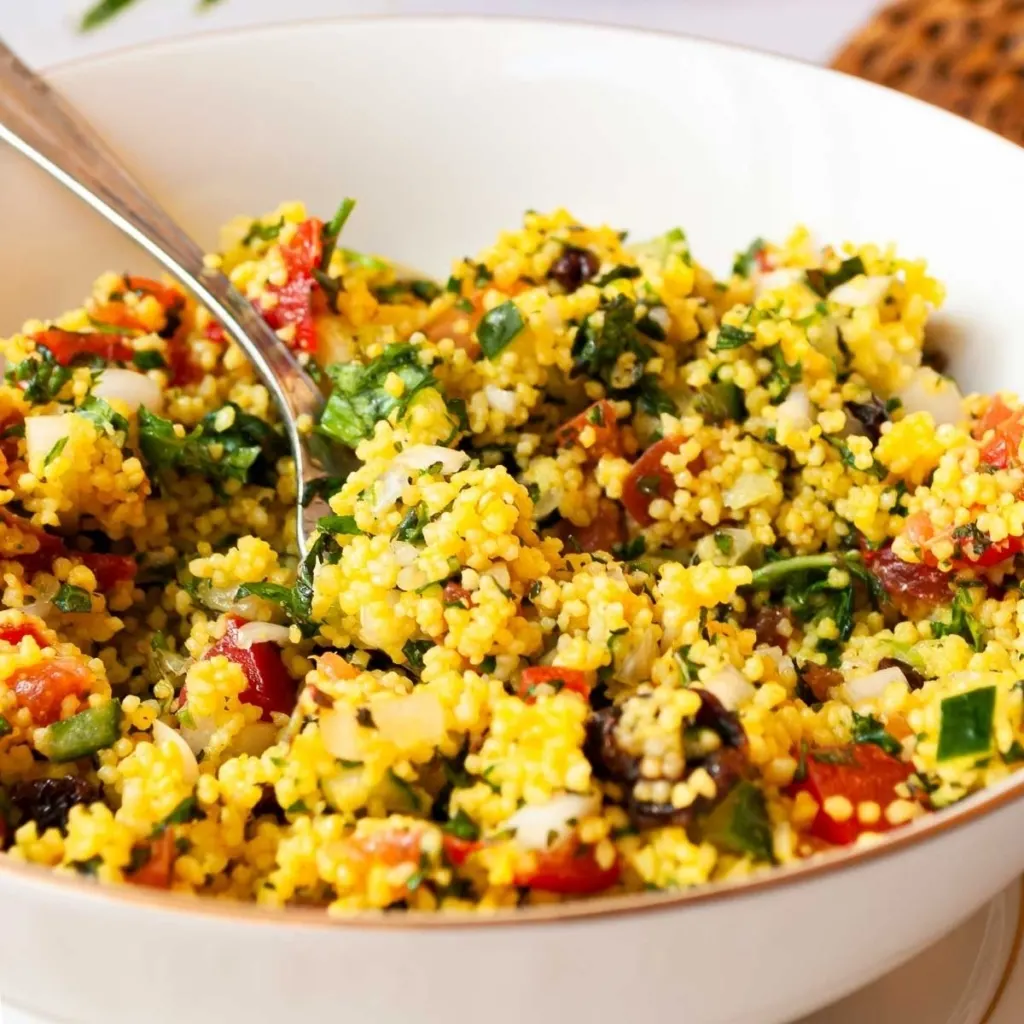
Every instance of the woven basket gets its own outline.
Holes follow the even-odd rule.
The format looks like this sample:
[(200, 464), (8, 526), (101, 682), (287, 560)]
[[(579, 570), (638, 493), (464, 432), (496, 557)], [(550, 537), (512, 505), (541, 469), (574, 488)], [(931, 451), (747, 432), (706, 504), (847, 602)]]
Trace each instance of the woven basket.
[(1024, 145), (1024, 0), (901, 0), (885, 7), (845, 45), (832, 63), (835, 68), (899, 90), (961, 115)]

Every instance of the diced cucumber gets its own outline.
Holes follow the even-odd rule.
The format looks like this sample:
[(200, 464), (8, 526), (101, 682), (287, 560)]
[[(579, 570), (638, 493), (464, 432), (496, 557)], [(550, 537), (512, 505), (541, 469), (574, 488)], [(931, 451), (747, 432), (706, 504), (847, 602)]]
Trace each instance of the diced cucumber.
[(55, 723), (47, 729), (42, 752), (53, 762), (66, 762), (90, 755), (115, 743), (119, 737), (121, 709), (119, 701), (113, 700), (99, 706), (90, 708), (68, 719)]
[(751, 854), (756, 860), (773, 861), (772, 834), (763, 793), (753, 783), (744, 780), (739, 782), (704, 820), (702, 828), (702, 837), (724, 851), (738, 855)]
[(941, 704), (941, 723), (936, 760), (943, 761), (958, 757), (988, 753), (991, 748), (996, 695), (995, 685), (976, 689), (944, 699)]
[(706, 385), (698, 392), (695, 403), (697, 411), (711, 424), (721, 424), (730, 420), (739, 421), (745, 418), (746, 409), (742, 390), (732, 382), (713, 382)]

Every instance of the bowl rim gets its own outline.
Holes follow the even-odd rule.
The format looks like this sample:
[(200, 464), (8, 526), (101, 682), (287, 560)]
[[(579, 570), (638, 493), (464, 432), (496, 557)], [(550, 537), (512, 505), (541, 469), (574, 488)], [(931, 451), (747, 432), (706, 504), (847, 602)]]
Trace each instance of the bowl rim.
[[(61, 892), (84, 901), (108, 904), (112, 900), (133, 909), (292, 929), (452, 930), (569, 923), (678, 910), (809, 883), (905, 851), (992, 814), (1024, 796), (1023, 769), (988, 788), (881, 837), (870, 845), (835, 849), (792, 864), (770, 867), (744, 879), (706, 883), (686, 890), (612, 895), (591, 899), (493, 911), (395, 912), (367, 910), (335, 915), (320, 907), (268, 907), (252, 902), (222, 900), (127, 885), (104, 885), (41, 865), (24, 863), (0, 854), (0, 879), (29, 889)], [(379, 29), (394, 25), (430, 25), (459, 23), (501, 31), (503, 26), (535, 28), (558, 33), (660, 38), (679, 45), (743, 55), (744, 60), (787, 66), (814, 79), (843, 79), (855, 89), (887, 95), (886, 101), (958, 126), (953, 130), (996, 141), (1024, 159), (1024, 151), (1000, 135), (941, 108), (886, 87), (810, 61), (683, 32), (583, 19), (453, 13), (421, 14), (378, 14), (316, 17), (194, 31), (159, 40), (125, 45), (40, 67), (59, 88), (65, 76), (138, 54), (186, 52), (197, 44), (250, 36), (302, 33), (320, 28)]]

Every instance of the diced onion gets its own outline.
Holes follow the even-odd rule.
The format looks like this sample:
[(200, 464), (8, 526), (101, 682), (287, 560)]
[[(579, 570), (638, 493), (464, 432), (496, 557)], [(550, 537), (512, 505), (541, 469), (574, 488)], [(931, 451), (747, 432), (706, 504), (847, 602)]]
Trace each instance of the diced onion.
[(180, 735), (193, 753), (198, 754), (206, 748), (217, 729), (215, 722), (212, 718), (194, 719), (194, 724), (190, 726), (181, 725)]
[(108, 401), (114, 399), (123, 401), (134, 413), (140, 406), (144, 406), (151, 411), (159, 413), (163, 405), (163, 395), (159, 386), (145, 374), (117, 367), (103, 370), (92, 390), (93, 395)]
[(725, 505), (732, 510), (738, 510), (755, 504), (775, 494), (776, 486), (773, 477), (764, 472), (744, 472), (739, 475), (734, 483), (723, 494)]
[(649, 628), (643, 635), (639, 643), (625, 655), (617, 674), (617, 679), (622, 683), (628, 685), (634, 685), (649, 679), (652, 666), (658, 654), (658, 647), (653, 633)]
[(281, 625), (265, 622), (253, 621), (239, 627), (236, 632), (235, 643), (237, 647), (243, 650), (248, 650), (255, 644), (265, 642), (284, 644), (288, 643), (290, 638), (290, 631), (288, 627)]
[(199, 778), (199, 767), (194, 751), (187, 741), (177, 731), (160, 720), (155, 720), (152, 731), (154, 742), (158, 745), (169, 744), (178, 748), (182, 761), (184, 772), (183, 778), (187, 784), (194, 785)]
[(667, 332), (671, 324), (671, 317), (668, 310), (663, 306), (657, 306), (649, 310), (647, 316), (666, 332)]
[(881, 696), (890, 685), (897, 682), (907, 683), (906, 677), (901, 669), (895, 665), (861, 677), (846, 681), (844, 685), (847, 698), (852, 703), (876, 699)]
[(721, 528), (702, 536), (695, 546), (695, 553), (699, 561), (705, 561), (720, 565), (743, 565), (757, 546), (752, 533), (747, 528)]
[(756, 691), (754, 686), (739, 670), (732, 666), (727, 666), (706, 681), (702, 681), (699, 686), (717, 698), (728, 711), (735, 711), (744, 703), (753, 697)]
[(785, 289), (800, 281), (803, 277), (804, 272), (801, 268), (788, 267), (772, 270), (755, 276), (754, 283), (755, 297), (759, 297), (769, 292)]
[(829, 300), (836, 303), (852, 307), (857, 307), (877, 305), (883, 300), (888, 291), (892, 281), (891, 276), (883, 275), (870, 276), (860, 275), (851, 280), (837, 286), (828, 295)]
[(337, 705), (333, 708), (325, 711), (320, 715), (319, 726), (321, 737), (327, 751), (335, 757), (348, 761), (362, 761), (362, 753), (359, 732), (359, 726), (352, 708), (342, 705)]
[(505, 390), (492, 385), (486, 385), (484, 390), (489, 406), (507, 416), (511, 416), (516, 410), (516, 396), (514, 391)]
[(811, 402), (805, 389), (801, 385), (793, 387), (786, 399), (777, 408), (777, 421), (780, 426), (784, 425), (792, 430), (807, 430), (811, 425)]
[(497, 563), (490, 569), (489, 573), (499, 586), (505, 590), (511, 589), (511, 577), (507, 566), (503, 563)]
[(370, 708), (374, 723), (381, 737), (394, 745), (401, 751), (410, 751), (423, 746), (435, 746), (443, 740), (445, 733), (444, 709), (436, 695), (430, 692), (418, 689), (409, 695), (394, 697), (379, 693), (370, 699)]
[(278, 727), (268, 722), (256, 722), (247, 724), (229, 746), (231, 755), (246, 754), (257, 757), (276, 742), (280, 731)]
[(542, 804), (524, 805), (500, 826), (502, 831), (513, 831), (518, 845), (526, 849), (535, 850), (545, 849), (558, 843), (569, 835), (580, 820), (596, 813), (600, 807), (600, 797), (595, 795), (562, 794)]
[(388, 468), (377, 481), (374, 510), (380, 512), (390, 508), (398, 501), (408, 482), (411, 471), (421, 471), (435, 465), (440, 465), (442, 475), (448, 476), (460, 470), (468, 461), (469, 457), (466, 453), (442, 446), (421, 444), (410, 446), (397, 455)]
[(756, 648), (755, 653), (768, 657), (775, 663), (776, 667), (780, 674), (795, 671), (795, 666), (792, 658), (785, 654), (781, 647), (772, 645), (774, 646), (760, 647)]
[(36, 459), (44, 460), (60, 440), (69, 437), (72, 425), (72, 413), (30, 416), (25, 418), (25, 436), (27, 457), (30, 462)]
[(442, 475), (448, 476), (460, 470), (469, 460), (469, 456), (464, 452), (438, 445), (419, 444), (408, 447), (395, 458), (392, 465), (406, 467), (413, 470), (423, 470), (440, 463)]
[(930, 413), (937, 426), (945, 424), (958, 424), (963, 418), (962, 403), (964, 398), (956, 384), (927, 367), (921, 367), (915, 370), (908, 383), (898, 394), (903, 409), (907, 414), (921, 411)]

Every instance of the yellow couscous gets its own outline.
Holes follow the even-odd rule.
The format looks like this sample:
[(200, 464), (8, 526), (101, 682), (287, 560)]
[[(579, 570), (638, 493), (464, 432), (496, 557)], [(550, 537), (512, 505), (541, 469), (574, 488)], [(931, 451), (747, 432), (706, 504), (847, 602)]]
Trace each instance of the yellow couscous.
[(345, 249), (338, 239), (350, 202), (326, 225), (295, 204), (229, 224), (211, 264), (221, 268), (303, 358), (329, 396), (321, 421), (302, 425), (355, 452), (359, 468), (317, 488), (331, 506), (304, 558), (295, 549), (295, 471), (268, 392), (218, 325), (175, 286), (128, 275), (101, 276), (83, 307), (0, 340), (7, 375), (0, 389), (0, 846), (9, 857), (99, 879), (280, 906), (482, 910), (619, 892), (689, 887), (787, 864), (832, 846), (865, 843), (1004, 777), (1022, 762), (1024, 612), (1017, 556), (1024, 544), (1024, 410), (1011, 395), (963, 397), (926, 350), (928, 319), (944, 296), (923, 263), (872, 245), (819, 248), (803, 229), (779, 246), (756, 240), (721, 282), (695, 261), (681, 229), (635, 245), (623, 232), (537, 212), (439, 283), (400, 276), (387, 260)]

